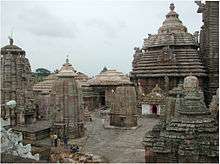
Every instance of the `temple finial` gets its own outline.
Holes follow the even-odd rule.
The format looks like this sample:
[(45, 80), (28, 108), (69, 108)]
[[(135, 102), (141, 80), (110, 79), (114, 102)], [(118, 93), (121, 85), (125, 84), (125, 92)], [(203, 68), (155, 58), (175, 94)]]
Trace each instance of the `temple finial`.
[(69, 56), (68, 54), (66, 57), (66, 64), (70, 63), (69, 62), (69, 58), (68, 60)]
[(171, 3), (169, 9), (170, 7), (171, 12), (172, 11), (175, 9), (174, 3)]
[(10, 46), (11, 45), (13, 45), (13, 38), (10, 36), (8, 36)]

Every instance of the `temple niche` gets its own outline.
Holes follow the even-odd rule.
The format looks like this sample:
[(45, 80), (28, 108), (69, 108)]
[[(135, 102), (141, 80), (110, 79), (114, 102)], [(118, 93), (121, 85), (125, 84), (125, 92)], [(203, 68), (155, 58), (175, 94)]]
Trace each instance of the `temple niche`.
[(145, 158), (146, 162), (161, 162), (188, 163), (201, 162), (203, 163), (218, 162), (218, 138), (219, 140), (218, 132), (218, 128), (217, 119), (211, 115), (205, 104), (204, 100), (202, 96), (198, 87), (199, 85), (199, 80), (194, 76), (189, 76), (184, 79), (183, 88), (183, 93), (177, 91), (177, 97), (175, 100), (175, 115), (169, 120), (161, 119), (160, 123), (157, 125), (150, 131), (146, 133), (144, 138), (143, 143), (145, 147)]
[(142, 103), (142, 115), (149, 116), (159, 116), (164, 115), (164, 106), (166, 99), (166, 97), (163, 92), (161, 88), (156, 84), (156, 85), (149, 94), (145, 95), (146, 94), (143, 94), (141, 99)]
[[(33, 104), (34, 98), (33, 100), (32, 80), (32, 76), (30, 64), (28, 60), (25, 56), (26, 55), (24, 50), (14, 44), (12, 38), (9, 38), (10, 44), (5, 46), (1, 48), (1, 116), (4, 120), (8, 120), (10, 126), (29, 124), (35, 122), (35, 109)], [(6, 103), (11, 100), (16, 100), (16, 108), (12, 109), (7, 108)]]
[(50, 97), (50, 106), (49, 108), (50, 118), (52, 125), (52, 129), (53, 133), (56, 133), (59, 137), (63, 137), (63, 135), (66, 135), (70, 137), (77, 138), (82, 137), (84, 134), (84, 125), (83, 106), (82, 91), (80, 87), (80, 85), (75, 78), (77, 76), (76, 72), (72, 66), (66, 58), (66, 62), (61, 69), (57, 75), (58, 79), (57, 79), (52, 87)]
[(109, 124), (110, 126), (123, 127), (133, 127), (137, 126), (137, 110), (136, 93), (134, 85), (127, 76), (122, 73), (115, 70), (107, 70), (103, 72), (102, 72), (94, 78), (88, 81), (89, 86), (93, 88), (95, 92), (99, 94), (99, 103), (101, 108), (105, 108), (109, 110), (110, 121)]
[(149, 94), (156, 84), (164, 91), (167, 92), (171, 89), (175, 87), (181, 82), (183, 82), (184, 77), (189, 75), (190, 73), (197, 76), (202, 90), (204, 90), (204, 81), (207, 76), (205, 69), (198, 54), (198, 44), (196, 36), (191, 34), (187, 32), (187, 28), (183, 25), (181, 20), (179, 19), (179, 15), (174, 11), (175, 7), (174, 4), (170, 4), (170, 10), (166, 17), (166, 18), (162, 25), (159, 29), (157, 34), (149, 34), (147, 38), (144, 39), (144, 43), (142, 48), (135, 48), (135, 52), (134, 57), (132, 64), (133, 68), (131, 72), (131, 79), (135, 84), (136, 86), (141, 87), (144, 94)]

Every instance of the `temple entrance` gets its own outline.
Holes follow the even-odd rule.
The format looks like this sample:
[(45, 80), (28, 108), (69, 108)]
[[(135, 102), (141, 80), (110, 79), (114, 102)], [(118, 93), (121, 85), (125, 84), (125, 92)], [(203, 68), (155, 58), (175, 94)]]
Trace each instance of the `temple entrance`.
[(153, 114), (157, 115), (158, 114), (158, 110), (157, 105), (153, 104), (151, 109), (152, 113)]
[(154, 104), (142, 104), (142, 115), (160, 115), (160, 105)]
[(105, 96), (102, 96), (101, 99), (101, 105), (104, 106), (105, 106)]

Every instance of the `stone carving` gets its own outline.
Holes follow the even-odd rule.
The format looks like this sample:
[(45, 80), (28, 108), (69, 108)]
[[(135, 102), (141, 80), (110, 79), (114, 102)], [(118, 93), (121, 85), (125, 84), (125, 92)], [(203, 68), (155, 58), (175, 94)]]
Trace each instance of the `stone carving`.
[(199, 31), (195, 31), (193, 35), (194, 35), (195, 43), (198, 44), (200, 42), (198, 41), (199, 35)]
[(174, 56), (172, 49), (168, 47), (164, 47), (161, 52), (161, 54), (160, 56), (159, 54), (158, 61), (162, 63), (170, 62), (175, 58), (175, 54)]
[(9, 36), (8, 39), (9, 37), (9, 41), (10, 45), (13, 45), (13, 38)]
[[(213, 116), (218, 116), (219, 108), (219, 89), (217, 89), (216, 93), (217, 94), (213, 96), (212, 99), (212, 100), (209, 106), (209, 109)], [(218, 120), (218, 117), (217, 118)]]

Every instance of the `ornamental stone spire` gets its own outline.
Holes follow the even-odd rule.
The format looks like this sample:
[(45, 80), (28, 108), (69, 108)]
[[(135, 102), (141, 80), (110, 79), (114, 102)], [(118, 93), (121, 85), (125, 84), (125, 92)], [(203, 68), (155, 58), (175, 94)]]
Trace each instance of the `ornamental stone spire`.
[(171, 11), (174, 11), (175, 7), (173, 3), (171, 3), (169, 8), (170, 8)]

